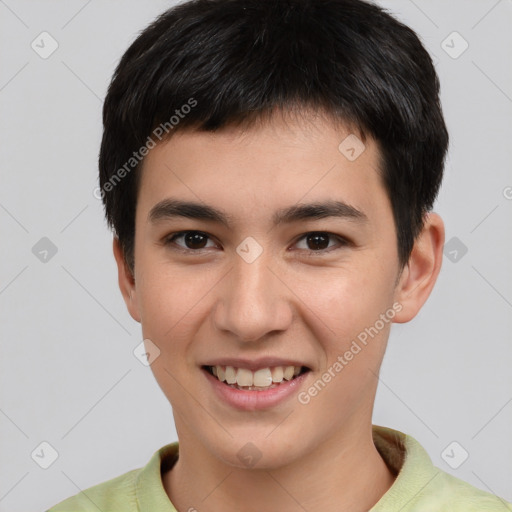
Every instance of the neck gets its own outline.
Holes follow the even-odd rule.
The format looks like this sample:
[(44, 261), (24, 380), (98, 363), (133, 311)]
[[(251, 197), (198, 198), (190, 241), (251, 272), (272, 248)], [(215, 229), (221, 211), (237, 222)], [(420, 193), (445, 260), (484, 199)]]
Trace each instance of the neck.
[(162, 477), (165, 490), (173, 504), (180, 511), (189, 511), (211, 512), (221, 510), (243, 510), (249, 512), (265, 510), (278, 510), (282, 512), (295, 512), (305, 510), (321, 510), (325, 512), (338, 512), (345, 509), (354, 512), (366, 512), (374, 506), (393, 484), (395, 476), (387, 466), (374, 445), (370, 425), (368, 430), (362, 433), (347, 435), (326, 441), (291, 464), (271, 469), (246, 469), (228, 465), (215, 458), (195, 439), (180, 436), (179, 458), (174, 467)]

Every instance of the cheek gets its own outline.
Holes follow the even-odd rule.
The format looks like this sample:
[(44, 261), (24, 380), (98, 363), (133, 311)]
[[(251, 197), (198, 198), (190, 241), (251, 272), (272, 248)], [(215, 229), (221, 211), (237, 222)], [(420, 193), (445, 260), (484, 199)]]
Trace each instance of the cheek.
[(201, 272), (184, 272), (175, 266), (172, 269), (167, 265), (146, 263), (146, 270), (137, 290), (142, 318), (142, 327), (144, 336), (153, 340), (163, 349), (168, 348), (170, 341), (175, 345), (182, 334), (190, 328), (191, 319), (197, 317), (201, 310), (201, 300), (210, 287), (208, 278)]
[[(308, 298), (315, 306), (309, 306), (319, 315), (316, 324), (325, 324), (331, 329), (321, 337), (317, 334), (318, 341), (322, 343), (326, 356), (317, 378), (301, 397), (301, 404), (308, 402), (304, 407), (311, 412), (310, 418), (323, 417), (323, 425), (324, 429), (335, 428), (353, 414), (359, 407), (366, 408), (372, 403), (377, 381), (375, 376), (382, 361), (391, 324), (392, 314), (381, 320), (381, 316), (392, 310), (389, 282), (389, 275), (385, 280), (377, 268), (371, 272), (352, 273), (330, 279), (321, 290), (309, 294)], [(311, 419), (311, 426), (306, 428), (316, 429), (319, 425)]]
[(331, 268), (321, 272), (305, 274), (294, 280), (298, 296), (302, 299), (304, 306), (304, 315), (309, 310), (308, 316), (318, 327), (317, 335), (327, 344), (331, 346), (331, 350), (340, 350), (366, 328), (372, 326), (389, 307), (392, 297), (392, 278), (388, 275), (390, 271), (383, 268), (375, 261), (373, 264), (362, 265), (359, 269), (354, 266), (347, 268)]

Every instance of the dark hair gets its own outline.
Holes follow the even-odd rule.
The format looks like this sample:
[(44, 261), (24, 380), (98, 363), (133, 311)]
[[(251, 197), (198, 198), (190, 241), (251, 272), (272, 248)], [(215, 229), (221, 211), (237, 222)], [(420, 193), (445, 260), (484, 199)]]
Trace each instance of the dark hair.
[(122, 57), (110, 84), (103, 108), (104, 129), (99, 158), (100, 184), (108, 224), (119, 239), (126, 261), (133, 271), (134, 263), (135, 212), (141, 163), (150, 146), (184, 128), (213, 131), (229, 125), (246, 126), (271, 116), (275, 110), (324, 112), (335, 122), (356, 128), (364, 141), (368, 135), (377, 141), (381, 159), (379, 170), (392, 206), (397, 235), (399, 260), (402, 268), (408, 261), (415, 239), (423, 227), (425, 213), (431, 210), (441, 183), (448, 138), (439, 99), (439, 81), (430, 57), (415, 33), (378, 6), (361, 0), (193, 0), (177, 5), (163, 13), (138, 36)]

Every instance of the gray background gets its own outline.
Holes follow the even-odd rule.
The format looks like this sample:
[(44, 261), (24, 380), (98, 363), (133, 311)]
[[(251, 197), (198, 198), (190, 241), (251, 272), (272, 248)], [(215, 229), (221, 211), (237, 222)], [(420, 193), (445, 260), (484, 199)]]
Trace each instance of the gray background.
[[(0, 512), (40, 511), (92, 485), (144, 465), (156, 449), (176, 439), (171, 408), (149, 370), (131, 353), (141, 341), (140, 326), (129, 317), (117, 286), (116, 270), (100, 201), (92, 195), (97, 183), (97, 155), (100, 141), (102, 100), (116, 62), (140, 30), (173, 2), (162, 1), (56, 1), (0, 0), (0, 228), (0, 319), (1, 341), (0, 374)], [(435, 210), (445, 219), (448, 240), (457, 237), (447, 249), (438, 283), (424, 309), (411, 324), (394, 326), (382, 370), (373, 423), (403, 430), (420, 441), (440, 468), (512, 502), (512, 236), (512, 150), (512, 68), (510, 60), (512, 11), (511, 0), (449, 1), (405, 0), (381, 2), (418, 33), (435, 59), (442, 85), (442, 103), (452, 140), (443, 187)], [(45, 60), (30, 45), (46, 30), (60, 46)], [(38, 243), (45, 236), (58, 248), (43, 263)], [(39, 443), (50, 442), (59, 456), (47, 470), (38, 465), (50, 461), (51, 452)], [(464, 45), (455, 30), (470, 44), (467, 50), (455, 59)], [(461, 460), (465, 449), (470, 455), (456, 470)]]

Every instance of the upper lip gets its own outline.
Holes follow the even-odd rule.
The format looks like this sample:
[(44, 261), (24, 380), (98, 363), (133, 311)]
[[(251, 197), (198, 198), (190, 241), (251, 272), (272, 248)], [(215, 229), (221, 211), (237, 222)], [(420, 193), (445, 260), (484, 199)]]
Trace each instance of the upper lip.
[(264, 368), (271, 367), (281, 366), (285, 367), (290, 366), (301, 367), (303, 366), (309, 369), (309, 367), (303, 363), (296, 360), (285, 359), (274, 357), (265, 357), (257, 359), (229, 358), (218, 358), (205, 363), (201, 366), (230, 366), (238, 368), (245, 368), (253, 371)]

